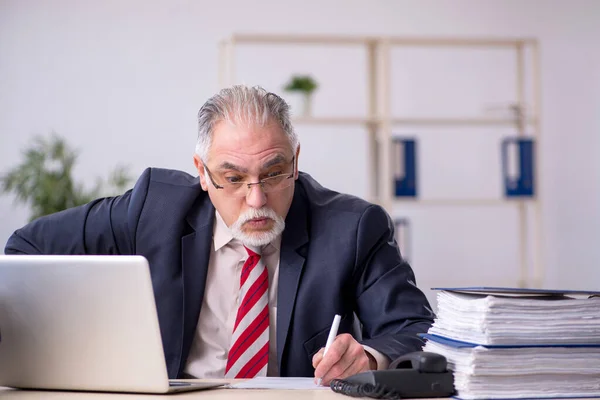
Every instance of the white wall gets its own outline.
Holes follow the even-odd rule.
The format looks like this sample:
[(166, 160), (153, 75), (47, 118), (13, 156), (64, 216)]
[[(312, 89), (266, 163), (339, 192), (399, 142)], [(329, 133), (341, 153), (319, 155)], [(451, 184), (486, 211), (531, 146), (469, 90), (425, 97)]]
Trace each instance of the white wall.
[[(34, 135), (57, 131), (81, 151), (77, 176), (89, 182), (125, 160), (136, 175), (149, 165), (193, 171), (191, 159), (195, 137), (195, 116), (203, 101), (217, 90), (217, 42), (233, 32), (461, 36), (528, 36), (540, 38), (542, 48), (543, 86), (542, 198), (545, 231), (544, 250), (547, 287), (600, 288), (600, 245), (600, 139), (600, 2), (592, 0), (466, 0), (342, 1), (328, 0), (292, 2), (276, 0), (246, 1), (149, 1), (0, 0), (0, 172), (20, 161), (20, 152)], [(410, 211), (416, 220), (413, 265), (425, 288), (462, 273), (467, 276), (478, 271), (483, 284), (502, 284), (514, 280), (516, 257), (514, 226), (504, 223), (513, 216), (509, 209), (488, 213), (481, 210), (427, 209)], [(348, 68), (345, 60), (361, 56), (349, 50), (337, 54), (338, 59), (321, 50), (290, 65), (285, 57), (267, 61), (265, 51), (240, 50), (240, 79), (279, 91), (281, 82), (296, 68), (313, 68), (339, 86), (324, 87), (314, 101), (319, 113), (341, 115), (351, 110), (364, 110), (364, 97), (347, 89), (346, 82), (356, 82), (362, 71)], [(303, 145), (301, 167), (332, 188), (360, 195), (367, 194), (363, 131), (355, 127), (343, 129), (298, 127)], [(11, 197), (0, 197), (0, 243), (4, 243), (12, 231), (26, 222), (27, 209), (13, 205)], [(431, 169), (427, 186), (432, 190), (446, 185), (448, 177)], [(434, 163), (454, 150), (451, 143), (430, 155)], [(342, 134), (344, 151), (337, 151)], [(491, 143), (478, 141), (474, 145), (485, 147)]]

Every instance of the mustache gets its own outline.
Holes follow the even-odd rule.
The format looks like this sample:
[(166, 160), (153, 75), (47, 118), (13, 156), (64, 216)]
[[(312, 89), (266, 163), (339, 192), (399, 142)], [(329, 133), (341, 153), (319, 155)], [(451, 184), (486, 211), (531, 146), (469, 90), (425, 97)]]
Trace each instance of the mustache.
[(260, 209), (250, 209), (240, 216), (238, 220), (241, 225), (251, 220), (259, 218), (269, 218), (273, 220), (277, 220), (278, 218), (277, 214), (271, 209), (267, 207), (264, 207)]

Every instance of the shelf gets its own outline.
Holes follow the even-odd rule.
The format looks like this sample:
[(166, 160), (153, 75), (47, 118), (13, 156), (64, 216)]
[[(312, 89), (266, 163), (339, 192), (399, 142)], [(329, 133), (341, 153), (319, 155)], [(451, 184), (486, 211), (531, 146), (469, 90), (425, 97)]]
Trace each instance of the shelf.
[[(450, 37), (380, 36), (311, 35), (295, 34), (233, 34), (220, 43), (219, 76), (221, 86), (226, 87), (236, 82), (236, 46), (250, 44), (284, 46), (317, 46), (321, 47), (361, 49), (365, 52), (365, 60), (358, 58), (360, 71), (366, 68), (365, 90), (361, 96), (365, 101), (365, 110), (347, 110), (348, 115), (313, 115), (292, 117), (293, 124), (330, 129), (335, 126), (361, 129), (369, 133), (368, 141), (362, 150), (366, 153), (368, 176), (368, 200), (383, 207), (391, 215), (426, 208), (447, 213), (471, 209), (486, 214), (514, 209), (518, 215), (518, 226), (514, 229), (519, 246), (518, 250), (520, 269), (519, 284), (540, 285), (544, 272), (541, 253), (542, 252), (541, 197), (507, 198), (502, 190), (494, 191), (495, 196), (468, 198), (449, 198), (445, 195), (431, 198), (411, 198), (395, 197), (394, 172), (391, 167), (395, 161), (390, 144), (401, 132), (406, 131), (441, 134), (448, 137), (469, 130), (485, 136), (496, 129), (506, 135), (520, 135), (540, 138), (541, 120), (540, 108), (541, 66), (538, 39), (525, 37)], [(436, 111), (428, 107), (414, 109), (422, 115), (401, 114), (393, 100), (395, 91), (392, 85), (394, 72), (393, 53), (399, 48), (425, 47), (430, 52), (445, 48), (453, 48), (463, 50), (493, 49), (514, 51), (515, 64), (507, 67), (514, 72), (514, 97), (508, 104), (486, 105), (471, 111), (473, 115), (435, 115)], [(536, 156), (536, 170), (540, 172), (540, 156)], [(410, 100), (409, 93), (404, 93), (405, 99)], [(530, 219), (531, 208), (534, 212)]]
[(534, 198), (524, 198), (496, 199), (492, 198), (488, 199), (484, 198), (459, 198), (451, 199), (453, 198), (443, 199), (444, 198), (434, 199), (406, 198), (394, 197), (392, 201), (393, 205), (415, 205), (438, 206), (499, 206), (514, 205), (532, 203), (537, 200)]
[(365, 125), (370, 124), (374, 124), (378, 122), (377, 120), (365, 117), (296, 117), (291, 119), (294, 124), (303, 124), (326, 125), (342, 125), (363, 124)]
[[(517, 121), (513, 118), (455, 118), (441, 118), (426, 118), (392, 118), (391, 120), (393, 124), (415, 125), (433, 125), (456, 126), (483, 126), (506, 125), (517, 126)], [(524, 122), (528, 124), (535, 124), (537, 119), (531, 118)]]
[(270, 34), (234, 34), (227, 40), (236, 43), (263, 44), (283, 44), (287, 45), (291, 44), (316, 45), (350, 45), (373, 44), (379, 43), (400, 46), (423, 46), (480, 47), (515, 47), (527, 45), (537, 45), (537, 39), (533, 38), (493, 38), (495, 37), (483, 38), (453, 37), (394, 37), (335, 35), (308, 35), (280, 34), (276, 35)]
[[(479, 118), (441, 118), (429, 117), (427, 118), (390, 118), (391, 123), (395, 125), (409, 125), (436, 126), (442, 125), (447, 126), (517, 126), (517, 121), (509, 118), (503, 119)], [(292, 118), (292, 122), (296, 124), (331, 125), (359, 125), (380, 124), (383, 120), (378, 118), (360, 117), (312, 117), (296, 117)], [(531, 118), (526, 121), (529, 125), (536, 123), (536, 119)]]
[(491, 37), (487, 38), (435, 37), (392, 37), (388, 40), (391, 45), (408, 46), (414, 46), (427, 47), (431, 46), (436, 47), (448, 46), (453, 47), (512, 47), (523, 46), (529, 44), (533, 45), (537, 44), (537, 40), (534, 38), (510, 38), (508, 39)]
[(268, 34), (235, 34), (230, 37), (229, 41), (237, 43), (262, 44), (283, 44), (288, 45), (292, 44), (317, 45), (360, 45), (374, 42), (379, 38), (372, 36), (327, 35), (306, 35), (280, 34), (276, 35)]

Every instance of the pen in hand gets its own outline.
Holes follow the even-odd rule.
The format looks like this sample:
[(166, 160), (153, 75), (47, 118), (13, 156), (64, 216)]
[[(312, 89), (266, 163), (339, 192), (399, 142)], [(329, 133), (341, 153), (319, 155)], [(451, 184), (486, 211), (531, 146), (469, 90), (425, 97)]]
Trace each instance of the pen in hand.
[[(324, 358), (329, 348), (335, 339), (337, 335), (338, 330), (341, 319), (340, 315), (336, 314), (333, 321), (327, 340), (324, 351), (323, 355), (323, 359)], [(317, 382), (317, 383), (320, 387), (323, 378), (319, 378)]]

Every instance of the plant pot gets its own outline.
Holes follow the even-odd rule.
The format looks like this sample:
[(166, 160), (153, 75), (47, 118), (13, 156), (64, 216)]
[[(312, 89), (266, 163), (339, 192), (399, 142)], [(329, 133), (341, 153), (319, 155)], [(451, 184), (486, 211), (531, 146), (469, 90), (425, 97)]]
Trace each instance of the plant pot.
[(288, 104), (290, 108), (291, 115), (295, 117), (310, 117), (312, 113), (312, 95), (302, 92), (289, 92), (287, 99)]

